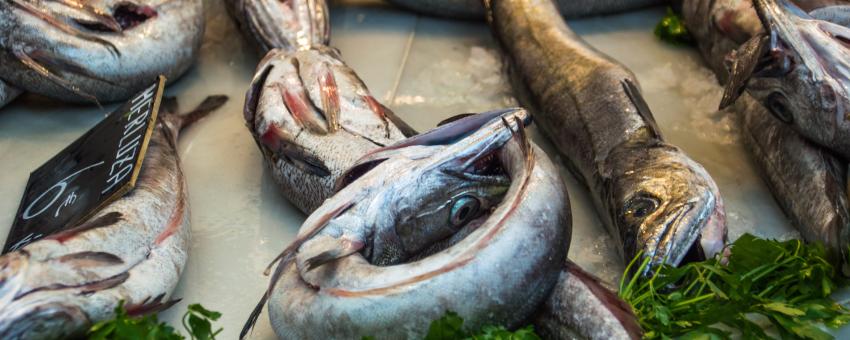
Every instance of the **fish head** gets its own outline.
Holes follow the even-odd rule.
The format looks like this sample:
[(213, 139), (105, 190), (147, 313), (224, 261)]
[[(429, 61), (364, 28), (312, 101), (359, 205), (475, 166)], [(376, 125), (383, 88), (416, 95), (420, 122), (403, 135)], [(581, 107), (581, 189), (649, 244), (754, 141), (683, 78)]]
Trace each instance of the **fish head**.
[(664, 263), (676, 265), (687, 259), (702, 259), (713, 256), (724, 249), (726, 237), (725, 214), (716, 185), (704, 169), (673, 146), (660, 143), (655, 145), (639, 145), (624, 148), (613, 155), (618, 161), (610, 178), (610, 206), (623, 246), (623, 254), (627, 262), (639, 254), (644, 258), (650, 258), (650, 268)]
[[(308, 220), (302, 230), (323, 230), (314, 238), (305, 242), (298, 254), (307, 258), (319, 257), (323, 264), (331, 259), (351, 254), (351, 250), (337, 251), (353, 243), (369, 262), (378, 265), (397, 264), (450, 237), (485, 215), (501, 201), (511, 183), (500, 162), (501, 150), (530, 119), (526, 111), (521, 109), (510, 109), (469, 116), (390, 146), (376, 150), (365, 156), (340, 177), (335, 195), (324, 202)], [(332, 216), (328, 218), (311, 218), (314, 216)], [(330, 257), (321, 254), (336, 254)]]
[(788, 0), (758, 0), (753, 2), (766, 33), (755, 37), (736, 53), (738, 66), (733, 68), (727, 92), (736, 92), (724, 96), (724, 106), (730, 104), (744, 89), (759, 101), (779, 120), (794, 127), (806, 136), (829, 146), (832, 141), (841, 137), (842, 131), (850, 131), (850, 29), (831, 22), (814, 18)]

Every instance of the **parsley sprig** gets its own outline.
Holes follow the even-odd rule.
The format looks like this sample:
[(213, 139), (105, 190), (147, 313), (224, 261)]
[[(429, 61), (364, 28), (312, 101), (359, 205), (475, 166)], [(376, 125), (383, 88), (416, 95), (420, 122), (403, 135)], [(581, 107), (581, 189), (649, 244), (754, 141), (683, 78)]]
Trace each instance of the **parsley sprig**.
[[(156, 314), (139, 317), (129, 316), (122, 300), (115, 310), (115, 315), (113, 319), (100, 322), (92, 326), (87, 334), (89, 340), (115, 340), (119, 339), (146, 340), (182, 340), (187, 339), (172, 327), (164, 322), (159, 322)], [(217, 335), (221, 332), (223, 328), (213, 331), (212, 323), (221, 317), (221, 313), (208, 310), (199, 304), (190, 304), (182, 319), (182, 324), (192, 340), (215, 340)]]
[(632, 271), (640, 254), (630, 263), (620, 283), (620, 297), (631, 304), (645, 333), (645, 338), (691, 338), (720, 339), (732, 336), (729, 328), (738, 330), (743, 338), (768, 338), (761, 324), (772, 325), (782, 338), (833, 339), (820, 325), (836, 328), (850, 321), (850, 311), (830, 298), (830, 294), (845, 284), (844, 280), (826, 258), (827, 254), (822, 245), (804, 243), (798, 240), (778, 241), (761, 239), (747, 233), (733, 243), (727, 266), (716, 259), (690, 263), (678, 268), (663, 266), (648, 278), (640, 274), (648, 265), (647, 259), (640, 263), (637, 270)]
[(683, 21), (672, 9), (668, 7), (666, 14), (656, 26), (653, 33), (661, 40), (674, 45), (687, 45), (692, 44), (692, 39)]

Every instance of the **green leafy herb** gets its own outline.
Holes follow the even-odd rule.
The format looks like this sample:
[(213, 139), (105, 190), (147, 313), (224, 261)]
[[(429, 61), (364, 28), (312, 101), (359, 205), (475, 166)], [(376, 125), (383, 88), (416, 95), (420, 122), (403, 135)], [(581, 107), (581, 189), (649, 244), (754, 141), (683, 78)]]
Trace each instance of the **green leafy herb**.
[[(115, 315), (113, 319), (100, 322), (90, 328), (87, 335), (89, 340), (115, 340), (119, 339), (146, 340), (182, 340), (186, 338), (169, 325), (163, 322), (159, 322), (155, 314), (139, 317), (130, 317), (124, 307), (125, 302), (121, 301), (115, 310)], [(191, 304), (182, 319), (183, 326), (192, 340), (212, 340), (222, 331), (221, 327), (217, 331), (212, 331), (212, 322), (217, 320), (222, 316), (218, 312), (207, 310), (199, 304)]]
[(476, 332), (469, 332), (463, 329), (463, 319), (454, 312), (448, 311), (444, 316), (439, 319), (432, 321), (427, 334), (425, 340), (523, 340), (537, 340), (541, 339), (534, 332), (533, 327), (529, 325), (514, 332), (509, 331), (501, 326), (485, 326)]
[(661, 20), (655, 27), (654, 34), (663, 41), (676, 45), (687, 45), (692, 43), (691, 37), (687, 29), (682, 20), (672, 9), (668, 7), (666, 15)]
[(728, 265), (721, 264), (718, 259), (690, 263), (678, 268), (663, 265), (650, 277), (640, 275), (649, 264), (645, 259), (630, 277), (633, 268), (638, 262), (639, 254), (629, 265), (620, 283), (620, 297), (632, 305), (647, 338), (722, 339), (732, 336), (728, 329), (738, 329), (742, 338), (767, 338), (762, 324), (772, 324), (782, 338), (832, 339), (831, 335), (823, 330), (820, 324), (835, 328), (850, 322), (850, 311), (830, 298), (830, 294), (846, 282), (826, 259), (826, 252), (822, 245), (812, 244), (808, 245), (798, 240), (780, 241), (761, 239), (746, 233), (732, 244)]

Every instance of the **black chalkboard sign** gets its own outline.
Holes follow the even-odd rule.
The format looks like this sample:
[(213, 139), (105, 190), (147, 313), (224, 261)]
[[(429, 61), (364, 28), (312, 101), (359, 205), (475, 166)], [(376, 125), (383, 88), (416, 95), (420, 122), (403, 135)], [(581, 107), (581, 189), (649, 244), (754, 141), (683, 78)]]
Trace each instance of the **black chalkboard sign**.
[(152, 85), (136, 95), (86, 133), (40, 167), (31, 173), (13, 225), (2, 252), (13, 251), (44, 237), (74, 226), (88, 218), (107, 204), (127, 193), (134, 187), (148, 143), (154, 129), (166, 78), (160, 76)]

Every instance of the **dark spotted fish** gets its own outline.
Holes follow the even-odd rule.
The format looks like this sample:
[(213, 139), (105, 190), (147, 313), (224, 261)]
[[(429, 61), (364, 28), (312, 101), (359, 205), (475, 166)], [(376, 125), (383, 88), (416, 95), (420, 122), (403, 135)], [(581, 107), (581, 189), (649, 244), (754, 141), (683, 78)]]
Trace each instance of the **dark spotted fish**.
[(703, 167), (685, 155), (680, 149), (665, 142), (647, 105), (642, 98), (633, 74), (623, 66), (590, 46), (568, 28), (550, 0), (495, 0), (487, 2), (489, 21), (494, 33), (513, 62), (516, 89), (527, 105), (535, 108), (535, 117), (541, 129), (565, 157), (573, 173), (588, 186), (593, 194), (598, 212), (613, 237), (617, 240), (626, 263), (640, 252), (655, 265), (666, 263), (677, 265), (689, 255), (696, 257), (712, 257), (724, 248), (726, 239), (725, 213), (717, 187)]
[(203, 4), (201, 0), (140, 0), (136, 1), (94, 0), (1, 0), (0, 5), (0, 79), (15, 88), (65, 101), (96, 103), (124, 100), (141, 90), (160, 74), (164, 75), (170, 80), (175, 80), (187, 70), (198, 54), (204, 30)]
[[(610, 14), (642, 8), (663, 3), (663, 0), (557, 0), (557, 8), (564, 17), (574, 18)], [(454, 18), (483, 18), (485, 12), (481, 0), (388, 0), (390, 2), (414, 11), (426, 14)]]
[(71, 229), (46, 237), (0, 257), (0, 339), (64, 339), (83, 335), (93, 323), (111, 318), (119, 301), (124, 301), (128, 314), (139, 315), (163, 310), (174, 303), (169, 297), (176, 286), (188, 256), (190, 231), (186, 182), (180, 168), (176, 145), (179, 131), (223, 104), (227, 97), (220, 96), (209, 98), (194, 111), (185, 115), (177, 115), (174, 101), (171, 109), (163, 109), (150, 141), (135, 189), (123, 197), (109, 204), (90, 219)]

